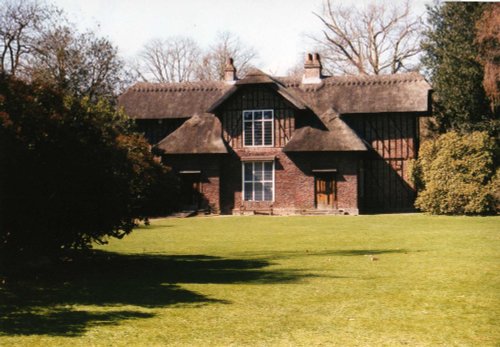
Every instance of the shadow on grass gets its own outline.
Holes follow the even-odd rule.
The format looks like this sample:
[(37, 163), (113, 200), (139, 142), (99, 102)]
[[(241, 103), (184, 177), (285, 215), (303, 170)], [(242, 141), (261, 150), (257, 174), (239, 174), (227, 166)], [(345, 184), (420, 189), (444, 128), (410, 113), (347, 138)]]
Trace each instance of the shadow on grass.
[(98, 312), (76, 311), (60, 308), (62, 309), (54, 309), (44, 312), (11, 312), (4, 317), (0, 318), (1, 333), (0, 336), (5, 335), (47, 335), (73, 337), (79, 336), (85, 332), (90, 326), (97, 325), (105, 325), (114, 324), (122, 320), (126, 319), (149, 318), (154, 316), (153, 314), (134, 311), (116, 311)]
[(273, 260), (291, 258), (299, 257), (316, 256), (359, 256), (372, 255), (395, 254), (402, 253), (404, 254), (416, 252), (421, 252), (421, 250), (394, 249), (359, 249), (337, 250), (309, 250), (305, 250), (295, 251), (273, 251), (272, 254), (264, 255), (259, 252), (246, 252), (243, 254), (250, 256), (266, 256), (266, 259)]
[(327, 254), (339, 256), (355, 256), (374, 255), (391, 254), (404, 253), (408, 253), (409, 251), (405, 249), (358, 249), (354, 250), (345, 250), (327, 251)]
[[(0, 335), (31, 335), (38, 334), (68, 336), (79, 336), (92, 325), (117, 324), (122, 320), (154, 317), (154, 311), (147, 309), (178, 305), (203, 305), (213, 303), (228, 303), (227, 301), (210, 298), (202, 294), (181, 288), (178, 284), (189, 283), (218, 283), (222, 284), (239, 283), (283, 283), (297, 281), (306, 276), (302, 273), (291, 271), (273, 271), (265, 269), (271, 263), (266, 260), (244, 259), (231, 259), (201, 255), (130, 255), (97, 251), (93, 252), (70, 263), (62, 264), (32, 275), (7, 274), (7, 282), (0, 286)], [(137, 310), (112, 310), (124, 305), (138, 306)], [(80, 305), (107, 307), (103, 310), (88, 310)]]

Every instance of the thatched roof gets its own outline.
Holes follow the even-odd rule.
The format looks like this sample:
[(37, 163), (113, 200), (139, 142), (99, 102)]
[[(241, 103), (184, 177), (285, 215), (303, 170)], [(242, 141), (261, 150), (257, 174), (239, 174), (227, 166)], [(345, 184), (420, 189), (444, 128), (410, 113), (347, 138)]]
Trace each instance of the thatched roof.
[(221, 105), (235, 93), (238, 91), (238, 87), (243, 85), (260, 84), (273, 84), (277, 93), (279, 94), (297, 108), (303, 110), (307, 108), (306, 104), (298, 97), (294, 95), (289, 91), (280, 83), (271, 77), (267, 75), (260, 70), (256, 69), (252, 69), (243, 79), (237, 81), (233, 87), (228, 89), (225, 94), (221, 97), (212, 105), (211, 105), (207, 111), (208, 112), (214, 113), (219, 106)]
[(157, 146), (169, 153), (227, 153), (221, 134), (221, 123), (214, 115), (192, 116), (198, 114), (213, 113), (242, 86), (256, 84), (271, 84), (276, 91), (298, 109), (310, 109), (320, 118), (324, 125), (324, 129), (307, 126), (296, 129), (289, 143), (284, 147), (284, 151), (365, 151), (367, 147), (351, 128), (338, 115), (399, 112), (428, 113), (431, 87), (421, 75), (415, 73), (372, 76), (345, 76), (323, 77), (319, 83), (303, 84), (301, 77), (272, 77), (255, 68), (244, 78), (235, 82), (211, 81), (160, 84), (154, 83), (138, 83), (126, 91), (119, 99), (119, 104), (129, 116), (139, 119), (192, 118), (160, 142)]
[(301, 78), (274, 78), (279, 82), (292, 94), (304, 101), (310, 109), (319, 115), (331, 108), (335, 109), (341, 114), (372, 113), (407, 112), (429, 112), (429, 92), (431, 88), (422, 76), (416, 73), (370, 76), (340, 76), (324, 77), (320, 84), (301, 84)]
[(157, 147), (169, 154), (208, 154), (227, 153), (227, 149), (224, 144), (221, 135), (221, 124), (217, 117), (207, 114), (201, 115), (195, 115), (188, 120), (176, 130), (157, 144)]
[(124, 107), (125, 112), (134, 119), (188, 118), (195, 114), (201, 114), (207, 112), (212, 112), (233, 94), (241, 86), (249, 84), (269, 84), (274, 83), (277, 92), (299, 109), (309, 108), (318, 115), (322, 114), (331, 108), (342, 114), (398, 112), (429, 112), (429, 96), (430, 86), (421, 75), (415, 73), (371, 76), (340, 76), (326, 77), (318, 84), (302, 84), (300, 78), (271, 77), (259, 70), (254, 69), (246, 77), (233, 84), (222, 81), (205, 81), (161, 84), (155, 83), (138, 83), (126, 91), (119, 99), (119, 105)]
[(290, 140), (282, 150), (286, 152), (309, 151), (366, 151), (367, 147), (365, 144), (349, 126), (345, 123), (332, 108), (320, 116), (321, 120), (325, 125), (327, 129), (321, 129), (310, 126), (305, 126), (295, 130)]
[(227, 92), (232, 86), (222, 81), (200, 81), (198, 82), (172, 83), (137, 83), (120, 96), (118, 101), (120, 106), (124, 108), (126, 114), (133, 118), (140, 119), (188, 118), (196, 114), (203, 114), (213, 104)]
[(237, 81), (236, 83), (237, 85), (252, 84), (275, 83), (277, 82), (270, 76), (261, 71), (261, 70), (254, 68), (249, 71), (243, 79)]

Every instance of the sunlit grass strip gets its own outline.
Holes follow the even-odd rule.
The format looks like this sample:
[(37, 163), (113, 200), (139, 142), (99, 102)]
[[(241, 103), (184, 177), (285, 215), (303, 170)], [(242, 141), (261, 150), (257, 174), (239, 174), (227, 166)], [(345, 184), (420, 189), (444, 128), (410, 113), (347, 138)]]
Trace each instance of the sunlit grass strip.
[[(336, 217), (235, 217), (154, 220), (151, 226), (140, 228), (123, 240), (113, 240), (91, 261), (82, 264), (79, 273), (68, 279), (55, 280), (51, 285), (56, 294), (39, 296), (33, 308), (45, 310), (31, 318), (33, 323), (42, 324), (42, 329), (20, 322), (17, 331), (12, 327), (14, 319), (0, 321), (0, 341), (0, 345), (149, 345), (209, 346), (240, 345), (300, 346), (321, 345), (410, 345), (414, 346), (459, 345), (496, 346), (500, 340), (500, 277), (500, 218), (438, 217), (419, 215), (385, 215), (380, 216)], [(50, 316), (61, 329), (49, 329)], [(63, 307), (67, 317), (56, 314)]]

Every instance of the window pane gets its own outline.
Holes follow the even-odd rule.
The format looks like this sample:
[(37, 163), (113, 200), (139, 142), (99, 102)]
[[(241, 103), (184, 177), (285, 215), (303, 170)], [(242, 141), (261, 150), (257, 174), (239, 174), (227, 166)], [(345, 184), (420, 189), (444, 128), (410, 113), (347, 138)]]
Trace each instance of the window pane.
[(272, 171), (273, 163), (271, 162), (265, 162), (264, 165), (264, 180), (267, 181), (272, 181)]
[(263, 179), (263, 163), (261, 162), (255, 162), (254, 165), (254, 180), (257, 181), (262, 181)]
[(250, 146), (253, 145), (252, 136), (252, 123), (250, 122), (244, 122), (244, 133), (245, 131), (244, 138), (244, 143), (246, 146)]
[(264, 111), (264, 119), (272, 119), (272, 111)]
[(268, 183), (264, 183), (264, 200), (268, 201), (272, 201), (273, 196), (272, 189), (272, 182), (266, 182)]
[(255, 111), (254, 114), (254, 119), (257, 120), (261, 120), (262, 118), (262, 116), (263, 112), (261, 111)]
[(257, 201), (262, 201), (263, 199), (263, 184), (261, 183), (255, 183), (254, 186), (255, 191), (254, 192), (254, 200)]
[(245, 183), (244, 186), (244, 191), (245, 189), (244, 196), (244, 200), (248, 201), (253, 200), (252, 197), (252, 183)]
[(252, 179), (252, 163), (244, 163), (244, 180), (247, 181), (251, 181)]
[(250, 120), (251, 122), (252, 118), (252, 112), (246, 111), (243, 113), (244, 119), (245, 120)]
[(262, 145), (262, 122), (254, 122), (254, 141), (253, 145), (258, 146), (258, 145)]
[(272, 123), (271, 121), (268, 121), (264, 122), (264, 145), (272, 145)]

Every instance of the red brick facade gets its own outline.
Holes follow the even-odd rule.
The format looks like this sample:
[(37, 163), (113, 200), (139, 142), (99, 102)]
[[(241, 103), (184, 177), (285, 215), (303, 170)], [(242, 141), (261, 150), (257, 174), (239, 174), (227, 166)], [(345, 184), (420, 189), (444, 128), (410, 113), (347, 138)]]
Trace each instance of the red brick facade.
[[(302, 213), (315, 209), (315, 170), (330, 169), (335, 171), (333, 175), (336, 187), (336, 196), (335, 209), (343, 213), (358, 214), (358, 179), (360, 158), (360, 154), (340, 153), (305, 153), (289, 154), (285, 153), (279, 148), (240, 150), (227, 155), (169, 155), (164, 157), (164, 161), (174, 169), (181, 177), (188, 172), (200, 172), (200, 191), (203, 197), (199, 208), (209, 208), (211, 212), (228, 214), (237, 213), (252, 213), (260, 211), (276, 214), (289, 214)], [(242, 194), (242, 157), (274, 157), (275, 169), (275, 180), (274, 201), (244, 201)]]
[[(184, 180), (190, 176), (199, 183), (198, 189), (200, 194), (198, 209), (205, 209), (212, 213), (220, 213), (220, 208), (221, 166), (223, 159), (220, 155), (188, 155), (167, 155), (163, 157), (163, 161), (173, 169), (180, 177), (182, 186)], [(181, 205), (190, 205), (191, 202), (181, 201)], [(182, 200), (187, 197), (181, 197)]]

